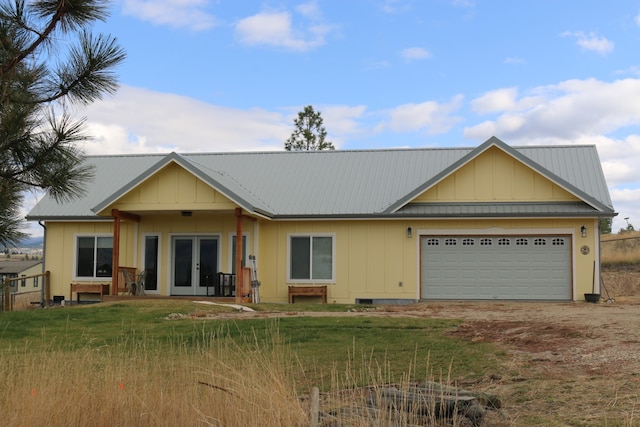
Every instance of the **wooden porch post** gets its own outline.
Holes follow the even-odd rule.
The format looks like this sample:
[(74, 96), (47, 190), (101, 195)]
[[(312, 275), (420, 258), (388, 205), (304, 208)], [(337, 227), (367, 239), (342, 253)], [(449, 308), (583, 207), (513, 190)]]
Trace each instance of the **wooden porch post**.
[(119, 211), (118, 209), (112, 209), (112, 216), (114, 219), (113, 240), (112, 257), (112, 294), (117, 296), (118, 292), (119, 259), (120, 235), (120, 228), (121, 220), (127, 220), (135, 222), (140, 222), (141, 218), (139, 215)]
[(235, 208), (236, 222), (236, 248), (235, 261), (236, 283), (236, 303), (242, 303), (244, 290), (242, 264), (242, 255), (243, 251), (242, 242), (242, 223), (243, 217), (241, 208)]
[(112, 216), (114, 219), (113, 237), (112, 260), (112, 295), (118, 295), (118, 286), (119, 264), (119, 256), (120, 224), (120, 213), (118, 209), (112, 209)]

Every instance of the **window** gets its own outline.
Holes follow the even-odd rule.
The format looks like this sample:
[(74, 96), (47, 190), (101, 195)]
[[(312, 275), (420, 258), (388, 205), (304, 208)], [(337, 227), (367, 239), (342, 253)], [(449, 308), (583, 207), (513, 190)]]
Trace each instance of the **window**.
[(333, 236), (320, 235), (314, 236), (311, 235), (307, 236), (291, 236), (289, 242), (289, 281), (319, 281), (330, 282), (334, 280), (333, 274), (334, 270), (334, 240)]
[(544, 238), (536, 238), (534, 241), (534, 245), (538, 246), (542, 246), (546, 245), (546, 239)]
[[(23, 278), (20, 282), (21, 282), (21, 287), (26, 287), (26, 279)], [(26, 277), (26, 275), (24, 274), (22, 274), (21, 277)]]
[(473, 238), (464, 238), (462, 242), (463, 246), (473, 246), (475, 242)]
[(144, 290), (156, 291), (158, 288), (158, 283), (159, 243), (159, 235), (146, 235), (144, 238)]
[(33, 286), (34, 288), (38, 288), (39, 284), (39, 279), (38, 281), (39, 277), (37, 276), (36, 275), (33, 279)]
[(447, 238), (444, 243), (446, 247), (447, 246), (455, 246), (457, 244), (457, 240), (454, 238)]
[(491, 238), (482, 238), (480, 241), (480, 245), (483, 246), (488, 246), (492, 245), (493, 242)]
[(110, 236), (78, 236), (76, 243), (76, 277), (91, 278), (103, 278), (112, 276), (112, 266), (113, 238)]
[(498, 245), (501, 246), (506, 246), (510, 245), (510, 240), (507, 238), (502, 238), (498, 239)]
[(438, 246), (440, 242), (439, 243), (439, 239), (435, 238), (431, 238), (427, 240), (427, 245), (430, 246)]
[(519, 246), (527, 246), (528, 244), (529, 243), (527, 238), (517, 238), (516, 241), (516, 245)]

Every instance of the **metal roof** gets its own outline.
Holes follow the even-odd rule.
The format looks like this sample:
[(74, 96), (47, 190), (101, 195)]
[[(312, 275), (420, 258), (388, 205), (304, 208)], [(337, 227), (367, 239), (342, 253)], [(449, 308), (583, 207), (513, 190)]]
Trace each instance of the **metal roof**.
[(411, 217), (428, 217), (435, 218), (458, 217), (493, 217), (581, 217), (594, 216), (594, 209), (583, 202), (565, 202), (555, 203), (533, 202), (527, 203), (497, 202), (493, 203), (412, 203), (397, 211), (396, 214)]
[(19, 260), (21, 261), (13, 260), (5, 260), (0, 262), (0, 274), (19, 274), (39, 264), (43, 264), (41, 260)]
[(96, 219), (96, 213), (109, 206), (124, 194), (171, 162), (177, 163), (231, 199), (245, 210), (272, 218), (315, 217), (354, 217), (387, 216), (398, 213), (410, 203), (412, 198), (491, 146), (496, 146), (522, 161), (581, 199), (591, 208), (593, 214), (613, 215), (613, 208), (595, 146), (544, 146), (510, 147), (495, 137), (478, 147), (472, 148), (432, 148), (346, 151), (219, 153), (161, 154), (104, 156), (89, 156), (86, 161), (94, 167), (95, 179), (87, 184), (87, 191), (84, 197), (60, 205), (47, 195), (31, 210), (27, 219)]

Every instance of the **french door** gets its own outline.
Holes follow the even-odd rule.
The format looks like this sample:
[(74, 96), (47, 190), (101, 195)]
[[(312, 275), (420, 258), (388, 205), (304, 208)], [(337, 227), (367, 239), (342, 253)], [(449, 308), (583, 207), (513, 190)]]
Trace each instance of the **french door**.
[(218, 269), (219, 238), (215, 236), (173, 236), (172, 241), (172, 258), (171, 295), (206, 295), (209, 287), (213, 288)]

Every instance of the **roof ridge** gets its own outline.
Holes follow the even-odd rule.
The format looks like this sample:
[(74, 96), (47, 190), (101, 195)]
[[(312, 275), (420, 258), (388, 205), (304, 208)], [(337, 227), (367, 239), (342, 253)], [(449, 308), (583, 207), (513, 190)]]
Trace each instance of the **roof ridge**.
[[(354, 149), (332, 150), (300, 151), (288, 151), (284, 150), (270, 151), (218, 151), (204, 152), (200, 151), (196, 152), (174, 152), (182, 157), (201, 156), (211, 156), (209, 155), (222, 156), (255, 155), (323, 155), (347, 153), (373, 153), (396, 152), (425, 151), (443, 151), (466, 150), (473, 150), (478, 147), (466, 146), (452, 146), (448, 147), (396, 147), (376, 148)], [(552, 148), (577, 148), (596, 147), (596, 144), (535, 144), (533, 145), (525, 145), (509, 146), (513, 149), (529, 149)], [(140, 153), (128, 154), (124, 153), (108, 154), (94, 154), (84, 156), (88, 158), (147, 157), (165, 157), (173, 152), (166, 153)]]

